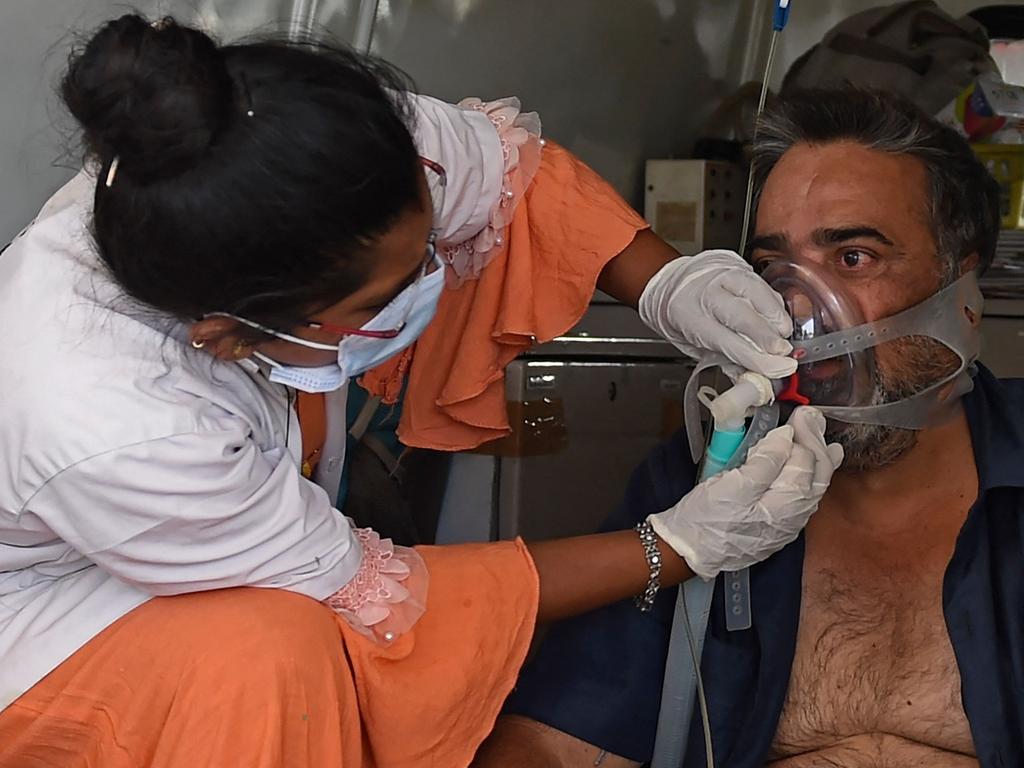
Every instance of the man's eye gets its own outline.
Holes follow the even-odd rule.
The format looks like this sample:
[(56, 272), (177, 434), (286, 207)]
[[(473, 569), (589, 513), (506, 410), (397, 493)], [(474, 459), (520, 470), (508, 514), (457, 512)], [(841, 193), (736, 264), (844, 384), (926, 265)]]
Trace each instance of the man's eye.
[(842, 253), (841, 257), (844, 266), (851, 269), (866, 265), (870, 257), (867, 253), (859, 250), (847, 250)]

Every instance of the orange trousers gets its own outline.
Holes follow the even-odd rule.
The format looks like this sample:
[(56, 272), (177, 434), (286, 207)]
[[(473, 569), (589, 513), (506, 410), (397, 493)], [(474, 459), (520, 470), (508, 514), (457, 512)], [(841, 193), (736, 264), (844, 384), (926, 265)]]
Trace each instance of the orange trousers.
[(378, 646), (350, 628), (345, 621), (315, 600), (281, 590), (231, 589), (152, 599), (107, 628), (0, 714), (0, 768), (386, 768), (467, 766), (491, 727), (528, 650), (537, 609), (538, 585), (532, 562), (522, 542), (420, 549), (431, 575), (426, 612), (412, 631), (387, 647)]

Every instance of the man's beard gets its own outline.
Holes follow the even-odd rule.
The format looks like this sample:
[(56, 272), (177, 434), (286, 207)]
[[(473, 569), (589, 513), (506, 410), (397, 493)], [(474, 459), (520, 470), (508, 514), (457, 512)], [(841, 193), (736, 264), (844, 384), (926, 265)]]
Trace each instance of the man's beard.
[[(957, 354), (936, 340), (929, 337), (915, 336), (896, 340), (876, 349), (875, 380), (870, 405), (878, 405), (898, 401), (918, 393), (950, 375), (960, 366), (960, 360)], [(842, 468), (855, 471), (871, 470), (891, 465), (904, 456), (917, 444), (919, 431), (896, 427), (870, 424), (856, 424), (828, 420), (826, 432), (827, 439), (841, 444), (846, 452)]]

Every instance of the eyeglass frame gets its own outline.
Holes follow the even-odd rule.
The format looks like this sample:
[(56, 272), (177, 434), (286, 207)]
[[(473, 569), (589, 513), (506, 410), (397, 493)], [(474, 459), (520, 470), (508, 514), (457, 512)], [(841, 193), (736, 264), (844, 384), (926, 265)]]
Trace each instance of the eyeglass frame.
[[(420, 273), (409, 287), (418, 291), (432, 264), (436, 264), (439, 269), (443, 268), (443, 264), (437, 257), (436, 242), (439, 232), (436, 220), (443, 209), (447, 184), (447, 174), (442, 164), (420, 155), (419, 161), (426, 168), (434, 172), (439, 177), (440, 203), (433, 204), (434, 224), (429, 234), (423, 263)], [(348, 328), (318, 321), (305, 321), (293, 327), (325, 331), (342, 337), (355, 336), (378, 339), (394, 339), (404, 330), (416, 300), (408, 301), (405, 317), (398, 328), (380, 331)], [(228, 317), (259, 331), (283, 340), (317, 349), (330, 350), (336, 349), (338, 345), (330, 345), (299, 338), (227, 312), (210, 312), (205, 317), (218, 316)], [(401, 292), (391, 299), (393, 300), (400, 296)]]
[[(432, 205), (434, 209), (434, 226), (428, 236), (425, 256), (421, 271), (411, 286), (417, 292), (423, 280), (430, 271), (431, 265), (436, 264), (438, 269), (444, 266), (438, 262), (436, 243), (439, 232), (437, 225), (437, 218), (443, 209), (447, 184), (447, 173), (441, 164), (422, 156), (418, 159), (424, 167), (434, 172), (439, 177), (440, 203)], [(355, 336), (378, 339), (395, 339), (404, 329), (416, 301), (408, 301), (406, 313), (398, 328), (385, 330), (369, 330), (349, 328), (319, 321), (305, 321), (299, 327), (322, 331), (343, 336)]]

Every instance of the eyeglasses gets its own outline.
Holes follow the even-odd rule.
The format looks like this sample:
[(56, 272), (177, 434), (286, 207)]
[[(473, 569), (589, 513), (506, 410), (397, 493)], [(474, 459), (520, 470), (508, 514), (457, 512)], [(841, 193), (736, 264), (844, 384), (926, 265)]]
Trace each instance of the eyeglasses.
[[(428, 237), (424, 259), (418, 274), (412, 283), (393, 298), (391, 304), (406, 296), (406, 304), (400, 325), (396, 328), (384, 330), (370, 330), (347, 328), (318, 321), (300, 322), (297, 327), (324, 331), (342, 336), (358, 336), (381, 339), (393, 339), (402, 332), (415, 305), (418, 292), (425, 276), (433, 271), (431, 267), (439, 269), (444, 267), (436, 252), (436, 241), (439, 233), (438, 224), (443, 208), (448, 177), (442, 165), (434, 161), (420, 157), (421, 164), (436, 175), (436, 182), (431, 188), (434, 225)], [(258, 331), (283, 340), (316, 349), (337, 351), (339, 343), (327, 344), (299, 338), (273, 329), (234, 314), (223, 312), (211, 312), (203, 317), (220, 316), (230, 318)]]
[(430, 267), (443, 268), (436, 254), (436, 248), (432, 239), (427, 246), (425, 258), (419, 273), (413, 282), (391, 301), (405, 300), (405, 306), (404, 313), (398, 327), (385, 330), (373, 330), (348, 328), (321, 321), (306, 321), (301, 327), (325, 332), (342, 336), (356, 336), (379, 339), (392, 339), (398, 336), (406, 326), (409, 317), (415, 305), (422, 282), (426, 275), (433, 271)]
[(415, 305), (415, 299), (425, 276), (432, 271), (431, 267), (443, 268), (437, 257), (436, 242), (439, 231), (438, 225), (443, 209), (447, 180), (446, 170), (439, 163), (420, 156), (420, 161), (424, 167), (432, 172), (436, 178), (436, 183), (431, 189), (434, 225), (428, 237), (424, 259), (420, 272), (411, 285), (395, 297), (392, 301), (397, 300), (406, 293), (410, 294), (400, 325), (396, 328), (384, 330), (371, 330), (348, 328), (320, 321), (306, 321), (301, 327), (343, 336), (356, 336), (379, 339), (393, 339), (402, 332)]

